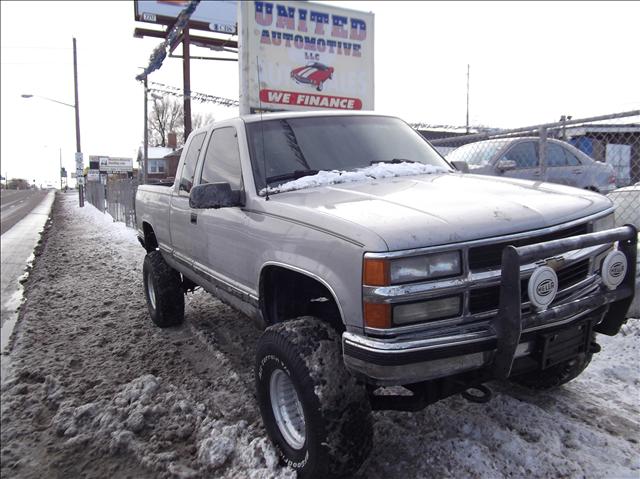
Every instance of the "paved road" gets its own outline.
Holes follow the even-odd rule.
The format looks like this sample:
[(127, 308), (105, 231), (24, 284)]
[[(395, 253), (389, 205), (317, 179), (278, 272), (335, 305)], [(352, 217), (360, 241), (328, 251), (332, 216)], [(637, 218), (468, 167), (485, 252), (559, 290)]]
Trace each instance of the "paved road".
[[(17, 309), (22, 300), (22, 288), (19, 281), (29, 262), (50, 212), (54, 199), (54, 192), (19, 192), (9, 191), (7, 195), (3, 191), (1, 196), (2, 220), (2, 228), (3, 232), (0, 236), (0, 326), (0, 350), (4, 349), (7, 344), (17, 317)], [(5, 218), (7, 218), (7, 224), (5, 233)]]
[(48, 192), (41, 190), (2, 190), (0, 194), (0, 236), (6, 232), (31, 211), (43, 200)]

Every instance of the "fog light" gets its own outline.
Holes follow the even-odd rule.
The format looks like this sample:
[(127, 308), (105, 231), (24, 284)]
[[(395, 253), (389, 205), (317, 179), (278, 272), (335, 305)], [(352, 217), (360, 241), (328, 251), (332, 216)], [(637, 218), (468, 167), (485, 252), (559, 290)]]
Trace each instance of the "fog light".
[(618, 287), (624, 279), (627, 269), (627, 259), (625, 255), (617, 249), (607, 254), (602, 264), (601, 270), (601, 274), (603, 282), (607, 287), (612, 290)]
[(405, 304), (394, 306), (393, 311), (393, 321), (395, 325), (401, 325), (424, 321), (447, 318), (460, 315), (461, 297), (459, 296), (449, 297), (414, 303)]
[(554, 270), (548, 266), (542, 266), (535, 269), (529, 280), (527, 290), (529, 299), (532, 305), (538, 310), (544, 310), (552, 303), (556, 296), (558, 289), (558, 279)]

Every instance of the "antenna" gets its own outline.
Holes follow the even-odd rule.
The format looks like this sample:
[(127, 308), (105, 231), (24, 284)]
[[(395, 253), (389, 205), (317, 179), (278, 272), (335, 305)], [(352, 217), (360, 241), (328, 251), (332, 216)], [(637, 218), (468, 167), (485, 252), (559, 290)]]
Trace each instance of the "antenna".
[(261, 134), (263, 165), (263, 169), (265, 185), (265, 201), (269, 201), (269, 186), (267, 181), (266, 162), (266, 152), (264, 146), (264, 131), (263, 114), (263, 110), (261, 100), (260, 90), (261, 86), (259, 57), (256, 55), (257, 66), (259, 102), (260, 114)]
[(470, 66), (468, 63), (467, 68), (467, 89), (466, 94), (467, 92), (466, 99), (466, 132), (468, 135), (469, 131), (469, 84), (470, 70)]

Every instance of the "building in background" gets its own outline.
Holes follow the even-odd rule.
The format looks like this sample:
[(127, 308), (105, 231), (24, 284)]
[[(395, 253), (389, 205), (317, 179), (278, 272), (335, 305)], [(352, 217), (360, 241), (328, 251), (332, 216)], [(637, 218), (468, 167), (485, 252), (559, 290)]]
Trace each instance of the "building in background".
[(634, 184), (640, 181), (640, 124), (615, 124), (609, 125), (601, 124), (567, 127), (565, 135), (568, 141), (576, 147), (597, 161), (605, 162), (612, 165), (616, 172), (616, 183), (618, 187)]
[[(167, 147), (148, 147), (147, 176), (147, 182), (150, 183), (169, 180), (173, 180), (175, 177), (179, 159), (182, 152), (182, 148), (177, 148), (177, 138), (175, 133), (169, 133), (168, 138)], [(144, 150), (142, 146), (138, 150), (137, 160), (139, 167), (139, 180), (142, 181)]]

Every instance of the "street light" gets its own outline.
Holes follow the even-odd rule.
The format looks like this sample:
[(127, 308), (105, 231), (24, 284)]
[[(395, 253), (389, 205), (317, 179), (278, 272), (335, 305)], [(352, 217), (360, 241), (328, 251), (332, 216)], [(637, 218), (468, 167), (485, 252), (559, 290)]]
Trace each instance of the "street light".
[(63, 102), (57, 100), (42, 96), (31, 94), (22, 94), (21, 97), (26, 99), (33, 98), (38, 98), (50, 101), (70, 107), (75, 109), (75, 105)]
[[(73, 53), (74, 75), (74, 87), (75, 103), (71, 104), (63, 102), (50, 98), (38, 95), (30, 94), (21, 94), (22, 98), (28, 99), (33, 98), (39, 98), (73, 108), (75, 111), (76, 133), (76, 169), (82, 171), (82, 159), (80, 135), (79, 108), (78, 93), (77, 60), (76, 43), (76, 39), (73, 37)], [(79, 178), (77, 178), (79, 194), (79, 206), (83, 208), (84, 204), (83, 178), (81, 173)]]

